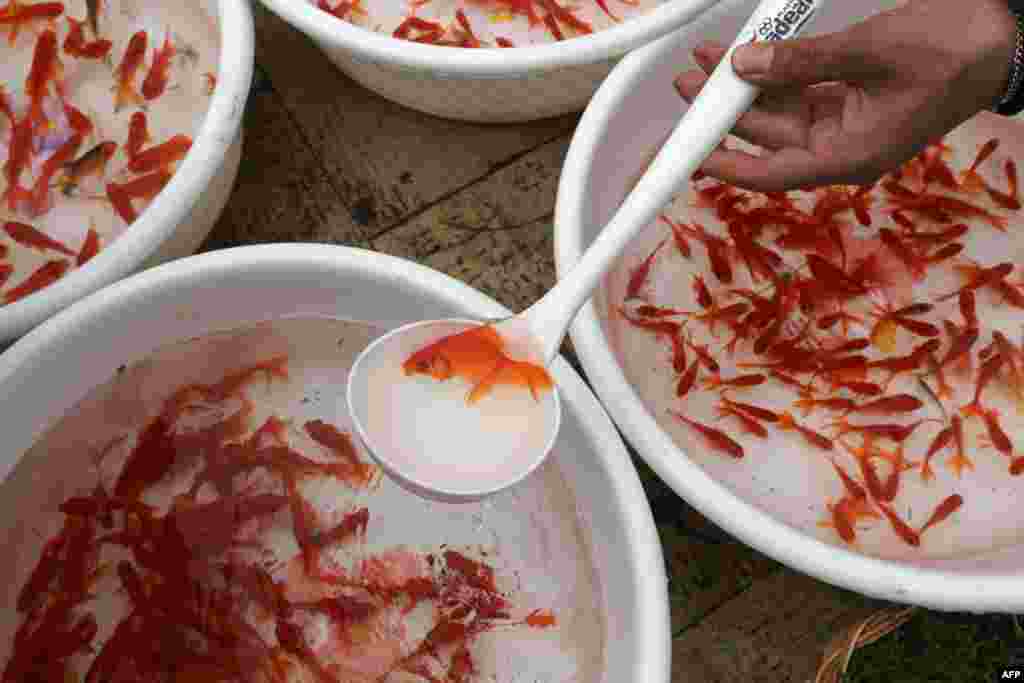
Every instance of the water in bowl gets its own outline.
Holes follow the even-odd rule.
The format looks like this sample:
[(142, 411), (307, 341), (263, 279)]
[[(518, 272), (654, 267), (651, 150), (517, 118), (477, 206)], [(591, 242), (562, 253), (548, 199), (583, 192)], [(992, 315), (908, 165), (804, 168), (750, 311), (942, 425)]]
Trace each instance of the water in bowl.
[[(604, 614), (580, 504), (553, 457), (522, 485), (478, 504), (447, 505), (417, 498), (380, 476), (359, 445), (350, 440), (344, 390), (348, 369), (358, 353), (384, 330), (364, 323), (328, 319), (294, 318), (209, 335), (159, 348), (147, 359), (124, 368), (82, 400), (28, 451), (3, 486), (0, 538), (13, 559), (2, 572), (3, 611), (0, 620), (0, 658), (9, 662), (14, 636), (33, 609), (51, 609), (55, 603), (20, 596), (46, 542), (61, 530), (66, 518), (57, 508), (69, 499), (96, 498), (97, 487), (148, 503), (160, 519), (177, 503), (176, 528), (190, 550), (189, 575), (201, 595), (231, 595), (247, 610), (233, 614), (249, 623), (250, 650), (313, 674), (321, 666), (341, 681), (370, 681), (386, 674), (413, 680), (454, 670), (471, 658), (475, 680), (598, 681), (603, 667)], [(215, 504), (224, 496), (212, 483), (202, 486), (191, 501), (186, 494), (211, 459), (194, 448), (175, 460), (161, 477), (135, 465), (132, 481), (146, 486), (120, 484), (143, 429), (169, 410), (199, 433), (218, 425), (233, 443), (247, 442), (262, 425), (261, 445), (288, 448), (271, 457), (307, 459), (318, 464), (283, 468), (293, 476), (278, 476), (274, 467), (241, 470), (229, 483), (235, 495), (260, 497), (267, 514), (256, 513), (226, 536)], [(76, 621), (93, 612), (98, 626), (92, 647), (100, 653), (128, 611), (123, 561), (146, 579), (144, 593), (155, 597), (164, 585), (145, 563), (158, 560), (113, 541), (87, 559), (95, 600), (73, 607)], [(317, 546), (311, 575), (295, 520), (301, 516), (312, 521), (305, 544)], [(97, 519), (94, 539), (123, 531), (128, 522), (115, 510), (111, 530)], [(82, 650), (67, 660), (68, 668), (83, 675), (95, 656)], [(278, 593), (292, 605), (286, 617), (265, 605), (266, 595)], [(60, 574), (39, 595), (53, 594), (64, 579)], [(460, 635), (452, 621), (472, 625)], [(325, 464), (340, 476), (322, 476)], [(191, 445), (214, 448), (202, 438)], [(259, 581), (269, 576), (276, 588)], [(348, 616), (336, 617), (347, 604)]]
[[(600, 292), (600, 309), (609, 341), (638, 397), (681, 451), (733, 494), (771, 516), (825, 542), (868, 555), (921, 565), (949, 567), (1010, 556), (1022, 541), (1020, 515), (1014, 511), (1024, 480), (1020, 475), (1020, 431), (1024, 421), (1007, 368), (984, 391), (983, 405), (998, 412), (1000, 424), (1013, 443), (1012, 454), (999, 451), (980, 416), (963, 413), (964, 451), (973, 466), (956, 470), (956, 444), (951, 442), (931, 457), (932, 478), (922, 476), (923, 463), (936, 435), (974, 398), (983, 351), (998, 330), (1021, 349), (1022, 308), (991, 286), (975, 291), (978, 334), (968, 362), (953, 361), (944, 369), (944, 380), (952, 386), (940, 409), (930, 394), (939, 390), (939, 379), (926, 361), (881, 387), (883, 395), (910, 394), (921, 400), (922, 408), (908, 413), (849, 415), (849, 423), (903, 425), (927, 418), (901, 446), (883, 438), (877, 444), (882, 453), (872, 459), (881, 480), (887, 480), (898, 457), (903, 457), (898, 493), (891, 501), (879, 501), (911, 529), (919, 531), (950, 496), (962, 497), (962, 505), (949, 517), (921, 533), (919, 546), (908, 544), (873, 497), (855, 523), (856, 539), (845, 543), (840, 537), (831, 511), (848, 492), (837, 472), (836, 463), (867, 489), (867, 478), (855, 451), (862, 443), (855, 433), (844, 438), (855, 450), (843, 448), (830, 425), (844, 416), (823, 406), (803, 414), (800, 390), (763, 368), (737, 366), (737, 362), (773, 361), (752, 351), (753, 339), (740, 341), (732, 354), (728, 349), (735, 330), (723, 321), (714, 328), (691, 319), (679, 336), (709, 350), (721, 366), (721, 379), (756, 373), (767, 375), (762, 385), (725, 392), (727, 398), (790, 414), (802, 425), (828, 437), (832, 450), (812, 446), (798, 431), (765, 422), (765, 437), (747, 431), (742, 420), (720, 413), (721, 388), (703, 386), (715, 374), (700, 366), (700, 379), (684, 397), (677, 396), (680, 374), (672, 370), (673, 348), (666, 338), (629, 322), (620, 311), (635, 270), (663, 241), (638, 299), (627, 305), (705, 313), (694, 291), (695, 276), (702, 276), (720, 308), (752, 302), (744, 291), (770, 299), (774, 293), (769, 280), (752, 281), (741, 257), (734, 258), (732, 283), (722, 284), (711, 271), (705, 246), (689, 226), (698, 225), (723, 238), (731, 236), (717, 212), (730, 210), (709, 197), (722, 189), (706, 178), (681, 191), (660, 220), (634, 241)], [(928, 339), (896, 326), (886, 331), (875, 328), (879, 312), (925, 302), (935, 307), (914, 319), (936, 325), (941, 343), (935, 357), (942, 361), (967, 324), (955, 298), (940, 300), (966, 283), (973, 265), (1015, 264), (1008, 286), (1019, 289), (1024, 245), (1018, 235), (1019, 212), (1000, 205), (965, 172), (990, 139), (999, 139), (998, 149), (977, 168), (987, 184), (1001, 192), (1011, 187), (1006, 170), (1018, 154), (1016, 123), (983, 113), (947, 136), (944, 147), (931, 150), (962, 186), (955, 191), (934, 179), (927, 190), (968, 202), (986, 211), (940, 223), (912, 211), (895, 216), (891, 175), (874, 188), (865, 203), (872, 219), (867, 226), (850, 209), (837, 214), (846, 253), (839, 253), (824, 232), (819, 245), (789, 248), (777, 241), (784, 224), (766, 224), (758, 241), (783, 256), (782, 270), (806, 277), (806, 254), (818, 250), (838, 265), (846, 257), (850, 272), (866, 258), (874, 258), (884, 284), (844, 306), (851, 318), (831, 325), (819, 324), (827, 311), (815, 311), (807, 328), (819, 345), (837, 345), (856, 338), (872, 341), (862, 352), (872, 361), (908, 354)], [(894, 230), (923, 254), (936, 255), (945, 245), (932, 238), (962, 222), (969, 227), (963, 235), (946, 241), (964, 244), (957, 256), (928, 265), (926, 277), (916, 280), (899, 255), (876, 237), (880, 227)], [(669, 411), (677, 411), (728, 434), (745, 448), (745, 458), (737, 460), (715, 450)], [(844, 397), (864, 405), (872, 399), (848, 389), (829, 390), (820, 373), (815, 382), (820, 397)], [(901, 182), (916, 192), (922, 187), (921, 160), (905, 165)], [(739, 214), (767, 206), (768, 198), (741, 193), (734, 206)], [(808, 215), (822, 198), (819, 194), (793, 192), (787, 197)], [(797, 308), (781, 338), (798, 335), (806, 323)], [(851, 379), (885, 384), (886, 372), (874, 369)], [(693, 250), (688, 258), (674, 243), (677, 228)], [(681, 322), (686, 316), (667, 315), (656, 320)], [(896, 220), (910, 220), (916, 227), (904, 230)], [(753, 149), (740, 140), (730, 140), (730, 146)], [(688, 364), (694, 362), (694, 348), (687, 345)], [(915, 242), (914, 230), (932, 241)], [(803, 383), (810, 374), (791, 373)], [(933, 391), (921, 389), (922, 377)]]

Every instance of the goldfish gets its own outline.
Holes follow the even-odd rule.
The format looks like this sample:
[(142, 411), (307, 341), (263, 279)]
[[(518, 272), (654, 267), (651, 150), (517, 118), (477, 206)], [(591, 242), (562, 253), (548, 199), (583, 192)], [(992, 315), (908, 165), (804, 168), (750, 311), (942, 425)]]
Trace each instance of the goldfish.
[(98, 144), (78, 158), (64, 165), (65, 173), (59, 184), (65, 196), (70, 196), (83, 178), (91, 176), (100, 176), (105, 172), (107, 164), (117, 148), (117, 143), (106, 141)]
[(7, 203), (10, 210), (15, 211), (19, 200), (32, 198), (29, 190), (21, 186), (20, 179), (22, 172), (31, 160), (33, 152), (32, 148), (33, 132), (32, 122), (26, 117), (14, 125), (9, 144), (8, 157), (3, 169), (7, 186), (3, 198)]
[(108, 183), (106, 187), (108, 199), (116, 212), (129, 225), (137, 219), (138, 214), (132, 204), (132, 200), (137, 198), (146, 199), (153, 199), (171, 179), (171, 173), (164, 168), (153, 173), (139, 177), (124, 183)]
[(141, 106), (145, 101), (134, 86), (134, 80), (137, 73), (144, 61), (147, 45), (147, 32), (139, 31), (132, 36), (126, 49), (120, 65), (117, 70), (117, 83), (115, 87), (115, 112), (119, 110), (129, 103), (134, 103)]
[(42, 33), (37, 41), (31, 66), (25, 85), (25, 91), (30, 100), (29, 109), (26, 117), (31, 121), (41, 126), (46, 124), (47, 120), (43, 108), (43, 100), (50, 93), (49, 86), (50, 81), (55, 81), (59, 95), (62, 87), (60, 82), (63, 75), (63, 66), (58, 57), (57, 37), (55, 31), (48, 29)]
[(55, 240), (32, 226), (8, 220), (4, 225), (4, 232), (14, 241), (23, 246), (41, 251), (53, 250), (68, 256), (75, 256), (76, 254), (63, 244)]
[(10, 25), (9, 42), (12, 46), (17, 38), (22, 27), (34, 21), (51, 21), (61, 15), (65, 9), (62, 2), (44, 2), (27, 5), (23, 4), (17, 0), (10, 0), (0, 12), (0, 25)]
[(65, 112), (69, 125), (73, 130), (84, 138), (91, 134), (93, 130), (93, 124), (85, 114), (75, 107), (65, 103)]
[(146, 100), (152, 100), (157, 98), (166, 90), (171, 62), (176, 53), (176, 47), (171, 43), (169, 33), (161, 47), (155, 51), (153, 62), (142, 86), (142, 93)]
[(128, 139), (126, 145), (126, 151), (130, 160), (139, 154), (144, 144), (147, 144), (151, 140), (148, 130), (146, 112), (138, 111), (131, 116)]
[(164, 143), (148, 149), (138, 151), (134, 153), (128, 167), (133, 173), (147, 173), (175, 163), (182, 159), (188, 152), (192, 144), (192, 140), (187, 136), (178, 134), (174, 136)]
[(461, 333), (447, 336), (418, 350), (406, 359), (402, 366), (405, 376), (424, 374), (443, 382), (458, 375), (474, 385), (465, 399), (469, 405), (475, 403), (486, 395), (495, 385), (510, 384), (528, 387), (534, 397), (538, 398), (538, 391), (552, 387), (552, 380), (543, 368), (526, 362), (512, 360), (504, 352), (504, 344), (497, 332), (491, 326), (480, 326)]
[(90, 228), (79, 252), (76, 257), (76, 265), (81, 266), (91, 260), (100, 250), (100, 238), (93, 224), (90, 224)]
[(77, 133), (73, 135), (44, 162), (43, 167), (36, 182), (33, 192), (32, 208), (34, 215), (40, 215), (49, 209), (49, 199), (50, 181), (57, 171), (69, 164), (73, 159), (83, 141), (83, 137)]
[(78, 21), (70, 17), (66, 17), (71, 27), (63, 46), (64, 51), (72, 56), (84, 59), (103, 59), (107, 57), (112, 47), (111, 40), (97, 39), (91, 42), (85, 40), (84, 22)]
[(8, 120), (12, 127), (15, 125), (16, 118), (5, 90), (4, 90), (3, 86), (0, 86), (0, 111)]

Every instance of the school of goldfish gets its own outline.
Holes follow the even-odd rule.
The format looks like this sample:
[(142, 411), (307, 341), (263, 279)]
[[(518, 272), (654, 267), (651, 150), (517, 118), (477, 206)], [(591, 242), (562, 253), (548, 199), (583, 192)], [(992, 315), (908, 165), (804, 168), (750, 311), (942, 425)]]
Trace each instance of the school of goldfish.
[[(86, 1), (86, 17), (77, 19), (66, 14), (64, 2), (26, 2), (10, 0), (0, 9), (0, 27), (8, 31), (8, 45), (2, 50), (32, 50), (31, 66), (22, 83), (0, 83), (0, 133), (7, 139), (0, 156), (3, 161), (3, 188), (0, 199), (8, 215), (19, 219), (5, 221), (2, 229), (11, 242), (10, 246), (0, 243), (0, 305), (11, 304), (57, 281), (69, 271), (84, 265), (106, 246), (93, 225), (77, 252), (32, 226), (32, 221), (50, 212), (65, 197), (84, 197), (82, 185), (86, 180), (106, 190), (92, 198), (106, 206), (128, 226), (139, 217), (138, 203), (152, 200), (168, 182), (193, 141), (181, 134), (153, 146), (147, 128), (147, 105), (165, 93), (172, 74), (176, 49), (169, 35), (151, 50), (144, 29), (133, 34), (115, 66), (112, 60), (112, 35), (103, 35), (100, 0)], [(65, 69), (70, 59), (103, 64), (113, 84), (112, 115), (131, 108), (131, 130), (125, 142), (101, 138), (98, 132), (101, 126), (73, 103)], [(20, 282), (7, 283), (16, 271), (10, 261), (12, 248), (29, 249), (46, 255), (50, 258)], [(121, 170), (109, 168), (119, 149), (124, 149), (128, 162)], [(50, 151), (43, 141), (56, 134), (64, 141)]]
[[(456, 9), (451, 21), (447, 22), (426, 19), (415, 14), (417, 9), (429, 4), (431, 0), (413, 0), (411, 13), (391, 32), (392, 37), (419, 43), (462, 48), (513, 48), (517, 45), (507, 37), (496, 35), (483, 41), (474, 30), (471, 21), (462, 7)], [(504, 19), (517, 16), (525, 18), (530, 28), (543, 27), (556, 42), (596, 32), (594, 24), (578, 16), (579, 8), (571, 5), (561, 4), (556, 0), (489, 0), (473, 3), (494, 11)], [(316, 0), (316, 7), (341, 20), (365, 19), (369, 13), (361, 0), (341, 0), (335, 4), (328, 0)], [(606, 0), (593, 0), (601, 12), (611, 21), (617, 23), (624, 20), (610, 9)], [(639, 5), (639, 0), (621, 0), (626, 6), (635, 7)], [(493, 26), (489, 26), (489, 31), (494, 32)]]
[[(965, 237), (973, 230), (989, 230), (1010, 240), (1011, 223), (1021, 209), (1015, 161), (990, 162), (1000, 140), (992, 138), (979, 148), (970, 166), (958, 171), (949, 164), (953, 149), (942, 139), (870, 187), (833, 186), (812, 192), (751, 193), (695, 173), (691, 184), (692, 210), (713, 213), (722, 230), (661, 215), (658, 229), (666, 234), (628, 274), (623, 299), (613, 309), (631, 330), (665, 341), (667, 365), (675, 377), (675, 407), (667, 412), (716, 453), (738, 460), (773, 431), (791, 433), (800, 445), (829, 459), (845, 495), (826, 502), (827, 518), (819, 522), (848, 544), (856, 544), (858, 531), (885, 522), (906, 545), (920, 547), (924, 533), (952, 516), (968, 501), (954, 491), (936, 500), (930, 518), (913, 529), (895, 509), (902, 482), (912, 476), (934, 485), (937, 458), (945, 454), (944, 467), (957, 480), (973, 470), (979, 445), (1003, 458), (1009, 477), (1024, 474), (1024, 463), (989, 396), (997, 393), (1024, 415), (1024, 349), (998, 328), (987, 330), (979, 322), (976, 304), (1024, 310), (1024, 283), (1018, 265), (1011, 261), (980, 263), (965, 252)], [(684, 262), (691, 262), (692, 291), (651, 292), (658, 268), (671, 272)], [(740, 399), (743, 392), (770, 384), (791, 396), (788, 409)], [(686, 410), (687, 400), (699, 392), (717, 393), (717, 421), (699, 420)], [(907, 453), (906, 443), (917, 431), (934, 430), (928, 448), (921, 454)], [(960, 282), (935, 296), (919, 294), (933, 278)], [(975, 444), (964, 425), (974, 420), (984, 433)], [(971, 402), (957, 406), (956, 397), (974, 389)]]
[[(288, 382), (287, 358), (277, 357), (230, 374), (211, 384), (188, 384), (167, 397), (161, 410), (133, 436), (116, 439), (94, 455), (98, 482), (93, 490), (62, 501), (63, 527), (46, 542), (15, 603), (21, 621), (1, 681), (237, 681), (378, 681), (403, 671), (429, 681), (461, 683), (480, 679), (471, 646), (480, 635), (498, 628), (551, 628), (556, 614), (543, 608), (513, 616), (511, 599), (497, 588), (495, 570), (484, 560), (444, 545), (432, 550), (366, 547), (373, 542), (374, 517), (365, 502), (380, 479), (379, 469), (361, 458), (347, 435), (320, 419), (295, 424), (272, 415), (257, 427), (248, 389), (253, 382)], [(112, 624), (102, 624), (97, 605), (113, 599), (127, 604)], [(311, 492), (333, 484), (330, 509)]]

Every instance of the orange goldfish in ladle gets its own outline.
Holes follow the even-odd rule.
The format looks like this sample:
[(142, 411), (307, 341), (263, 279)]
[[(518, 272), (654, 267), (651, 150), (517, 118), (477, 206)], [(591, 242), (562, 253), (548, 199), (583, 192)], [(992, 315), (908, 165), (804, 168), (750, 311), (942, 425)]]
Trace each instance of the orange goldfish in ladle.
[(526, 362), (513, 360), (504, 353), (504, 342), (491, 326), (480, 326), (460, 333), (447, 336), (418, 350), (403, 362), (404, 375), (428, 375), (442, 382), (456, 376), (461, 377), (474, 385), (466, 398), (468, 404), (473, 404), (490, 392), (494, 386), (505, 384), (526, 386), (537, 399), (539, 391), (551, 388), (552, 380), (543, 367)]

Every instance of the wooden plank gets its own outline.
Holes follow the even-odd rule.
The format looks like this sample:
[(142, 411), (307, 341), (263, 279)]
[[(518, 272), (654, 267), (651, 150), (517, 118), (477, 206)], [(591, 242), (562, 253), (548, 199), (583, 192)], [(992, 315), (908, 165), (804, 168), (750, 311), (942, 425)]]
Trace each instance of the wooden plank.
[[(542, 219), (532, 223), (503, 230), (462, 230), (457, 242), (417, 261), (455, 277), (491, 296), (518, 313), (542, 295), (555, 283), (550, 219)], [(389, 254), (387, 245), (375, 249)]]
[(429, 208), (403, 225), (387, 231), (372, 240), (373, 249), (419, 262), (445, 272), (489, 294), (514, 311), (521, 311), (545, 293), (556, 281), (553, 255), (552, 216), (560, 167), (568, 146), (565, 138), (542, 146), (470, 187)]
[(780, 569), (780, 564), (733, 540), (720, 541), (697, 536), (661, 513), (656, 519), (666, 563), (673, 635), (681, 635), (721, 607), (761, 581), (765, 580)]
[[(437, 268), (486, 292), (516, 312), (523, 310), (545, 293), (556, 281), (552, 243), (543, 236), (553, 234), (551, 223), (560, 171), (569, 143), (568, 137), (563, 136), (524, 155), (490, 175), (419, 213), (407, 222), (381, 233), (372, 242), (375, 249)], [(582, 376), (582, 370), (567, 335), (560, 351)], [(496, 247), (496, 252), (488, 253), (488, 244)]]
[(726, 603), (708, 616), (698, 625), (685, 631), (674, 639), (672, 655), (672, 682), (677, 683), (724, 683), (738, 680), (768, 683), (803, 683), (813, 679), (825, 647), (836, 633), (880, 608), (884, 603), (868, 599), (783, 568)]
[(307, 37), (258, 4), (254, 3), (257, 31), (257, 60), (265, 66), (277, 92), (308, 138), (330, 176), (330, 182), (355, 221), (375, 235), (437, 201), (470, 184), (522, 154), (554, 138), (567, 135), (575, 126), (577, 115), (526, 124), (504, 125), (477, 125), (444, 120), (410, 110), (371, 93), (341, 73)]
[(255, 243), (295, 241), (335, 241), (366, 247), (366, 229), (351, 221), (347, 211), (339, 202), (323, 168), (261, 69), (257, 66), (257, 73), (244, 118), (245, 135), (242, 159), (235, 187), (224, 211), (202, 248), (206, 250)]

